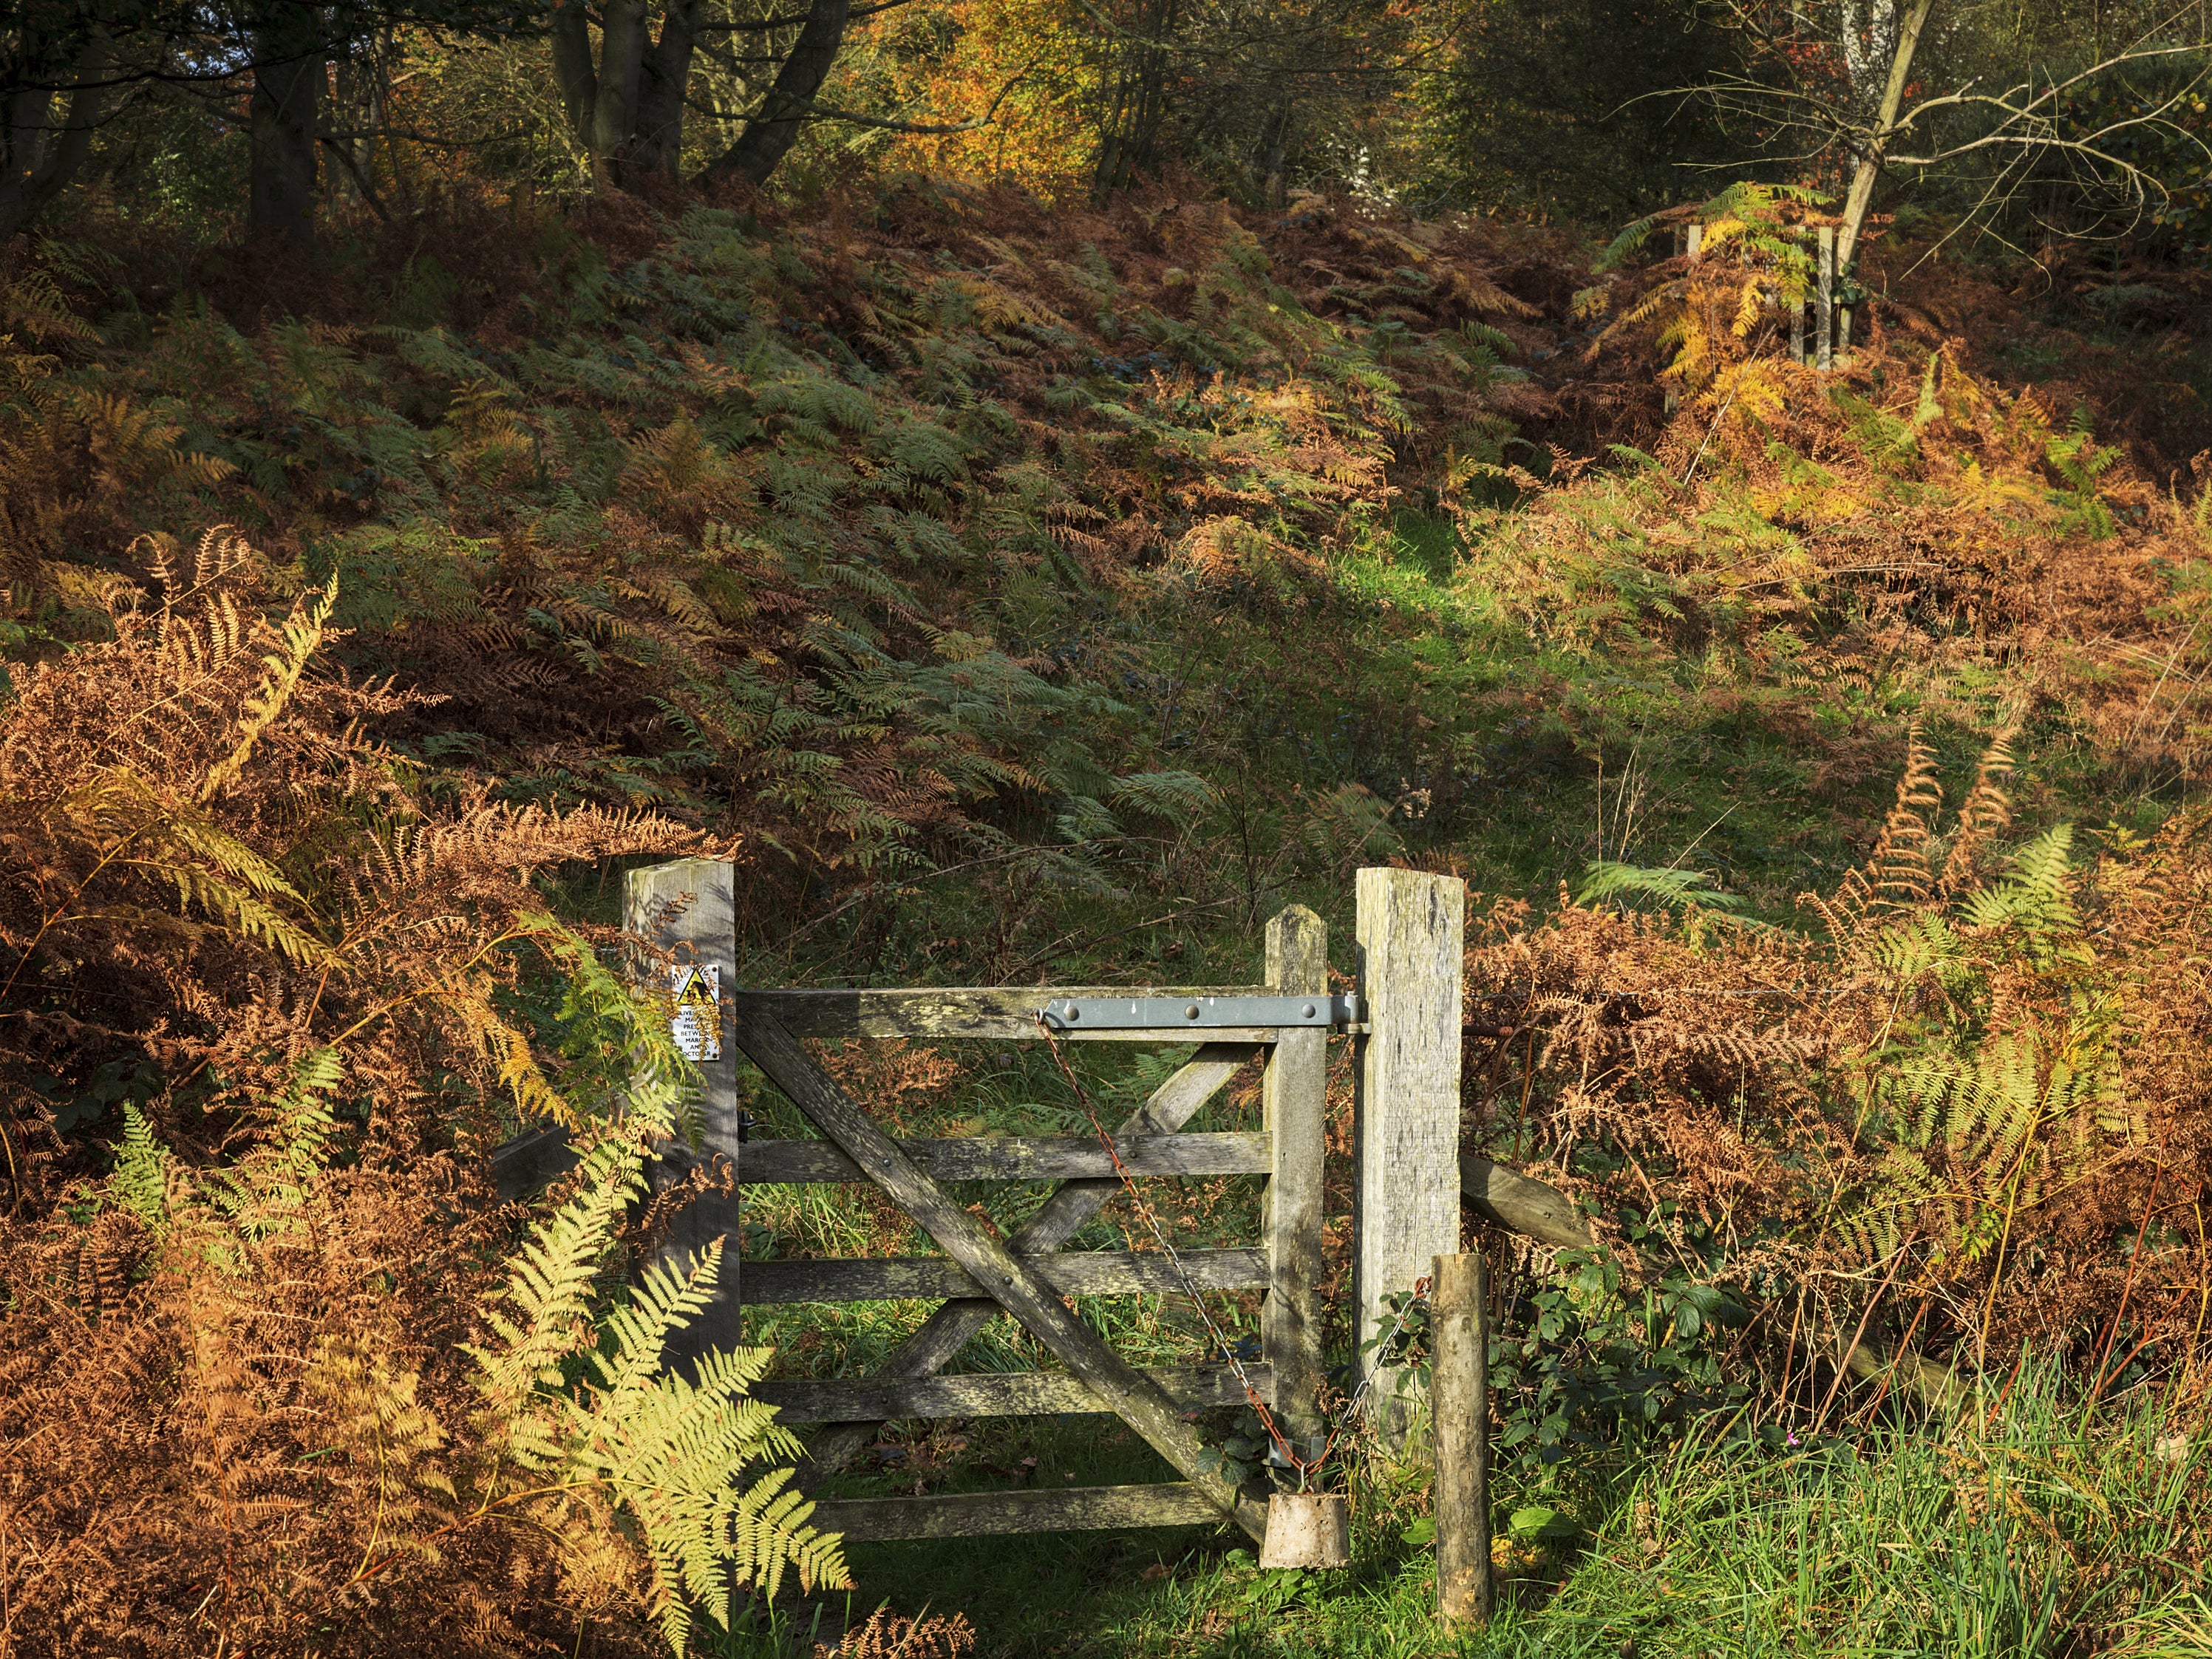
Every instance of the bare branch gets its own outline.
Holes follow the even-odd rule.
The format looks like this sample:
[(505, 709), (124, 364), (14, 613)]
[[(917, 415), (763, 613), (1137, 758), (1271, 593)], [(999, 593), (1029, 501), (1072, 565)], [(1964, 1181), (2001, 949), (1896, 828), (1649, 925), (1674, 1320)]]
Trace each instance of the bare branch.
[[(921, 136), (944, 136), (975, 131), (993, 124), (1000, 107), (1013, 89), (1029, 76), (1030, 70), (1025, 69), (1002, 87), (981, 116), (964, 122), (945, 124), (922, 124), (864, 115), (808, 100), (793, 100), (793, 112), (806, 120), (836, 122)], [(718, 120), (735, 122), (749, 118), (688, 100), (690, 106)]]
[[(696, 32), (701, 37), (742, 33), (769, 33), (779, 29), (801, 27), (807, 20), (807, 14), (792, 14), (761, 21), (700, 25)], [(878, 3), (854, 8), (848, 15), (848, 21), (855, 21), (893, 10), (911, 3), (915, 0), (878, 0)]]

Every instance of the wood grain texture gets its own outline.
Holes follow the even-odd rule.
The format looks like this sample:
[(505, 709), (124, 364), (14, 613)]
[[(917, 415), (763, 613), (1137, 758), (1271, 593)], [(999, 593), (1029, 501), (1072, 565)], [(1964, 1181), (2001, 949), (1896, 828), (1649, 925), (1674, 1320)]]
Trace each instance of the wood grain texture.
[[(969, 1136), (954, 1139), (902, 1140), (896, 1144), (919, 1167), (937, 1181), (1009, 1181), (1111, 1180), (1115, 1173), (1112, 1158), (1095, 1135), (1022, 1137)], [(1115, 1151), (1132, 1175), (1210, 1176), (1268, 1173), (1273, 1164), (1269, 1138), (1264, 1132), (1116, 1136)], [(866, 1180), (857, 1165), (830, 1142), (819, 1140), (751, 1140), (743, 1149), (742, 1169), (744, 1184), (855, 1183)]]
[[(751, 1397), (779, 1407), (779, 1421), (787, 1424), (852, 1423), (927, 1418), (972, 1418), (1111, 1413), (1112, 1407), (1079, 1378), (1065, 1373), (1026, 1372), (890, 1379), (878, 1377), (773, 1380), (755, 1384)], [(1243, 1404), (1245, 1396), (1233, 1372), (1221, 1365), (1148, 1369), (1142, 1374), (1184, 1410)], [(1273, 1374), (1264, 1364), (1245, 1368), (1262, 1398), (1272, 1401)]]
[(1188, 1482), (939, 1495), (902, 1498), (826, 1500), (817, 1503), (810, 1523), (854, 1541), (998, 1535), (1048, 1531), (1097, 1530), (1216, 1523), (1224, 1520), (1209, 1498)]
[[(721, 993), (720, 1057), (695, 1061), (701, 1083), (696, 1104), (702, 1133), (700, 1149), (664, 1142), (648, 1172), (656, 1191), (681, 1181), (696, 1162), (735, 1142), (741, 1114), (737, 1096), (737, 1054), (730, 1013), (734, 974), (734, 865), (723, 860), (687, 859), (630, 870), (623, 877), (624, 930), (674, 952), (677, 965), (719, 966)], [(670, 1335), (664, 1352), (669, 1363), (694, 1361), (710, 1350), (739, 1344), (733, 1273), (725, 1270), (705, 1310), (687, 1327)], [(709, 1214), (688, 1208), (676, 1212), (656, 1255), (662, 1265), (679, 1273), (724, 1231)], [(654, 988), (666, 991), (665, 975)]]
[(1484, 1219), (1514, 1232), (1559, 1247), (1589, 1249), (1595, 1243), (1588, 1219), (1573, 1202), (1553, 1187), (1516, 1173), (1476, 1154), (1462, 1154), (1458, 1162), (1462, 1197)]
[[(773, 1018), (794, 1036), (824, 1039), (899, 1036), (1014, 1040), (1041, 1038), (1036, 1016), (1048, 1001), (1066, 998), (1179, 998), (1194, 995), (1266, 995), (1265, 987), (1147, 987), (882, 988), (752, 990), (741, 994), (741, 1005)], [(1107, 1030), (1061, 1033), (1067, 1039), (1161, 1042), (1160, 1032)], [(1205, 1041), (1271, 1042), (1276, 1034), (1271, 1027), (1206, 1031)]]
[(1205, 1446), (1176, 1407), (1069, 1309), (1031, 1256), (1018, 1256), (912, 1163), (786, 1030), (755, 1006), (738, 1008), (735, 1020), (738, 1046), (819, 1129), (859, 1164), (884, 1195), (908, 1214), (970, 1276), (1049, 1350), (1063, 1366), (1112, 1403), (1115, 1414), (1162, 1455), (1203, 1497), (1256, 1540), (1265, 1538), (1265, 1506), (1203, 1463)]
[[(1242, 1066), (1262, 1051), (1255, 1045), (1207, 1044), (1173, 1074), (1115, 1131), (1117, 1137), (1175, 1133)], [(971, 1299), (948, 1303), (923, 1322), (890, 1358), (880, 1374), (884, 1378), (927, 1376), (942, 1369), (1001, 1310), (995, 1301)], [(1120, 1188), (1113, 1178), (1067, 1182), (1054, 1194), (1012, 1237), (1009, 1247), (1018, 1252), (1040, 1255), (1055, 1250), (1091, 1219)], [(873, 1432), (873, 1425), (832, 1427), (815, 1436), (808, 1449), (809, 1479), (841, 1468)]]
[[(957, 1261), (942, 1255), (890, 1258), (749, 1261), (743, 1265), (743, 1298), (745, 1305), (981, 1297), (984, 1289)], [(1167, 1257), (1157, 1253), (1085, 1252), (1009, 1255), (1060, 1296), (1163, 1294), (1176, 1291), (1181, 1283)], [(1183, 1251), (1182, 1261), (1200, 1288), (1224, 1291), (1265, 1287), (1269, 1280), (1265, 1251), (1252, 1248)]]
[[(1457, 878), (1393, 868), (1364, 868), (1357, 876), (1356, 938), (1360, 962), (1360, 995), (1371, 1031), (1361, 1040), (1356, 1105), (1358, 1230), (1354, 1293), (1357, 1341), (1364, 1344), (1387, 1324), (1386, 1294), (1409, 1291), (1438, 1255), (1457, 1253), (1459, 1233), (1458, 1152), (1465, 884)], [(1413, 1407), (1397, 1392), (1378, 1387), (1372, 1398), (1376, 1422), (1389, 1444), (1401, 1445), (1412, 1419)]]
[(493, 1180), (501, 1201), (514, 1202), (530, 1199), (557, 1176), (574, 1168), (579, 1161), (564, 1128), (552, 1126), (521, 1133), (494, 1149), (488, 1158)]
[[(1321, 1310), (1316, 1297), (1322, 1273), (1323, 1179), (1326, 1131), (1327, 1031), (1320, 1029), (1286, 1029), (1268, 1054), (1262, 1087), (1263, 1117), (1272, 1143), (1273, 1162), (1263, 1210), (1271, 1282), (1261, 1311), (1262, 1351), (1273, 1368), (1285, 1430), (1303, 1437), (1320, 1430), (1318, 1395), (1323, 1379)], [(1328, 993), (1327, 929), (1319, 915), (1302, 906), (1286, 908), (1270, 921), (1266, 935), (1267, 981), (1278, 994), (1321, 995)]]
[(1437, 1526), (1437, 1581), (1440, 1618), (1447, 1628), (1464, 1629), (1489, 1623), (1493, 1609), (1489, 1501), (1489, 1428), (1487, 1286), (1485, 1259), (1478, 1253), (1453, 1254), (1433, 1259), (1431, 1320), (1432, 1434), (1436, 1460), (1432, 1500)]

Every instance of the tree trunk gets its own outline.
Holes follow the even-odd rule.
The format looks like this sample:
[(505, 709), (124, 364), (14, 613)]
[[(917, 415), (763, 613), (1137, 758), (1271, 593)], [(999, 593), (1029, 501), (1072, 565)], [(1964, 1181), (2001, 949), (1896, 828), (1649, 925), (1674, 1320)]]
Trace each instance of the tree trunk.
[(1112, 109), (1102, 128), (1092, 186), (1093, 200), (1103, 203), (1112, 192), (1127, 188), (1139, 171), (1154, 165), (1160, 130), (1167, 112), (1170, 54), (1160, 45), (1176, 29), (1176, 0), (1152, 0), (1139, 8), (1137, 27), (1142, 38), (1124, 46)]
[(1846, 203), (1836, 252), (1838, 272), (1850, 272), (1855, 258), (1856, 248), (1872, 198), (1910, 76), (1911, 65), (1919, 39), (1935, 0), (1915, 0), (1899, 32), (1881, 101), (1875, 119), (1875, 129), (1858, 160)]
[(258, 61), (251, 106), (251, 166), (249, 185), (249, 227), (273, 230), (302, 248), (313, 246), (317, 161), (318, 117), (325, 71), (321, 8), (301, 6), (282, 21), (259, 31), (253, 46)]
[(741, 177), (757, 186), (764, 184), (797, 138), (816, 94), (827, 79), (841, 46), (850, 9), (850, 0), (814, 0), (797, 43), (781, 67), (775, 84), (737, 141), (701, 173), (701, 184)]
[(109, 60), (109, 42), (104, 31), (96, 29), (77, 60), (76, 78), (79, 83), (63, 106), (57, 94), (27, 90), (19, 94), (9, 109), (4, 171), (0, 171), (0, 243), (10, 240), (79, 173), (88, 154), (92, 132), (99, 122), (106, 88), (82, 84), (100, 80)]
[(1280, 212), (1287, 204), (1284, 172), (1295, 108), (1287, 98), (1281, 104), (1272, 123), (1263, 156), (1261, 169), (1265, 203), (1270, 211)]
[(591, 143), (598, 83), (584, 0), (553, 0), (548, 23), (556, 82), (573, 137), (588, 151)]
[(634, 176), (658, 171), (674, 179), (680, 170), (685, 97), (696, 33), (699, 0), (668, 0), (659, 41), (644, 57), (634, 140), (628, 165)]
[(600, 59), (588, 143), (596, 184), (599, 188), (619, 187), (636, 131), (640, 90), (647, 37), (647, 0), (609, 0), (604, 8)]

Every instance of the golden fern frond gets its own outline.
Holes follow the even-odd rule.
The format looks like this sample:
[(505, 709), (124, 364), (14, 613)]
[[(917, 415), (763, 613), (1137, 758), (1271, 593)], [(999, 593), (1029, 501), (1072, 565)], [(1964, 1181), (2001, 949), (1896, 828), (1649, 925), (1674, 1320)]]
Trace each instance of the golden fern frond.
[(1978, 765), (1975, 781), (1960, 810), (1953, 839), (1936, 890), (1946, 896), (1954, 892), (1972, 878), (1982, 851), (2010, 823), (2011, 802), (2006, 787), (2016, 764), (2009, 744), (2020, 725), (2017, 713), (2008, 717), (1984, 751)]
[[(175, 888), (180, 905), (199, 908), (227, 929), (267, 944), (300, 964), (323, 960), (329, 952), (310, 928), (270, 902), (283, 899), (304, 911), (307, 902), (276, 866), (209, 819), (172, 801), (131, 769), (114, 766), (58, 799), (46, 815), (106, 850), (108, 861)], [(112, 906), (102, 914), (124, 914)]]
[(1739, 293), (1735, 313), (1731, 325), (1732, 331), (1738, 338), (1747, 338), (1755, 325), (1766, 301), (1764, 279), (1759, 274), (1754, 273), (1747, 276)]
[(518, 1110), (526, 1119), (542, 1119), (574, 1132), (583, 1127), (583, 1117), (553, 1085), (532, 1049), (528, 1036), (501, 1015), (493, 1000), (494, 982), (486, 975), (456, 977), (441, 988), (441, 1004), (459, 1019), (480, 1051), (496, 1063), (498, 1083), (509, 1091)]
[(570, 1433), (576, 1456), (641, 1522), (655, 1578), (649, 1602), (672, 1649), (684, 1650), (695, 1604), (726, 1625), (730, 1583), (758, 1583), (772, 1599), (787, 1570), (797, 1569), (804, 1588), (845, 1578), (839, 1542), (804, 1524), (813, 1506), (789, 1486), (790, 1469), (775, 1469), (740, 1492), (730, 1474), (763, 1457), (796, 1457), (799, 1443), (773, 1421), (775, 1409), (747, 1397), (749, 1388), (766, 1369), (773, 1350), (757, 1348), (712, 1352), (697, 1364), (695, 1381), (660, 1370), (657, 1361), (667, 1335), (687, 1324), (708, 1303), (718, 1273), (721, 1247), (717, 1241), (681, 1276), (664, 1270), (639, 1288), (630, 1318), (616, 1324), (617, 1353), (588, 1356), (604, 1386), (571, 1404)]
[(242, 769), (263, 733), (276, 720), (295, 689), (311, 658), (322, 643), (325, 624), (338, 597), (338, 577), (335, 572), (313, 604), (298, 603), (283, 626), (284, 651), (263, 657), (264, 673), (256, 690), (246, 700), (233, 751), (209, 769), (194, 799), (204, 805)]
[(1461, 269), (1451, 275), (1450, 291), (1473, 309), (1484, 313), (1530, 317), (1537, 314), (1538, 308), (1504, 290), (1483, 276)]
[[(550, 1474), (563, 1488), (595, 1487), (629, 1511), (638, 1525), (653, 1577), (648, 1603), (673, 1651), (684, 1651), (696, 1607), (726, 1626), (732, 1584), (757, 1583), (772, 1598), (786, 1571), (796, 1569), (805, 1587), (847, 1581), (839, 1541), (805, 1524), (813, 1507), (789, 1486), (791, 1470), (781, 1468), (741, 1488), (732, 1475), (765, 1457), (796, 1457), (799, 1444), (774, 1422), (774, 1408), (747, 1397), (773, 1352), (763, 1348), (709, 1352), (690, 1379), (660, 1369), (665, 1340), (708, 1305), (720, 1266), (719, 1241), (678, 1273), (659, 1265), (647, 1271), (629, 1302), (596, 1329), (589, 1320), (596, 1279), (629, 1204), (644, 1188), (642, 1140), (627, 1133), (609, 1137), (586, 1153), (575, 1188), (514, 1258), (500, 1306), (484, 1310), (497, 1344), (472, 1346), (484, 1434), (508, 1461)], [(562, 1364), (580, 1358), (589, 1385), (571, 1387)]]
[(1898, 784), (1895, 800), (1865, 867), (1873, 896), (1869, 908), (1917, 907), (1927, 900), (1933, 882), (1928, 856), (1932, 814), (1942, 801), (1936, 750), (1924, 740), (1917, 720), (1909, 728), (1907, 763)]
[[(381, 1523), (400, 1548), (410, 1547), (410, 1528), (419, 1525), (427, 1511), (443, 1512), (456, 1495), (452, 1477), (430, 1459), (450, 1438), (435, 1414), (419, 1400), (420, 1376), (412, 1370), (389, 1370), (377, 1348), (358, 1334), (336, 1332), (323, 1338), (301, 1379), (302, 1393), (319, 1408), (320, 1431), (358, 1468), (370, 1471)], [(434, 1544), (418, 1536), (411, 1541), (415, 1553), (436, 1559)]]
[(1731, 242), (1743, 238), (1751, 228), (1743, 219), (1730, 215), (1724, 215), (1705, 227), (1700, 252), (1704, 257), (1710, 258), (1725, 247)]
[(561, 1382), (560, 1363), (586, 1344), (594, 1280), (612, 1244), (619, 1217), (644, 1189), (641, 1152), (614, 1135), (586, 1152), (573, 1194), (559, 1208), (532, 1228), (531, 1238), (514, 1257), (500, 1302), (515, 1311), (520, 1322), (507, 1318), (496, 1306), (485, 1310), (487, 1322), (501, 1345), (465, 1350), (477, 1363), (477, 1390), (485, 1403), (488, 1423), (504, 1426), (512, 1454), (534, 1467), (543, 1467), (557, 1454), (550, 1436), (524, 1409), (538, 1388)]

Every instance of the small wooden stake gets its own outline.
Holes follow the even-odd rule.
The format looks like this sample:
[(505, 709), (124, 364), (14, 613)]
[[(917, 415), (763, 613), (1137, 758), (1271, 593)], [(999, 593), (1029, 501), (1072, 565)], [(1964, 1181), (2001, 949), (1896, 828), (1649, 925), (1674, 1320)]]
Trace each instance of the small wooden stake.
[(1488, 1496), (1488, 1415), (1486, 1274), (1484, 1256), (1474, 1252), (1435, 1257), (1431, 1297), (1431, 1395), (1436, 1462), (1433, 1501), (1437, 1524), (1437, 1588), (1439, 1616), (1448, 1627), (1464, 1628), (1488, 1624), (1493, 1609)]
[[(1704, 228), (1702, 224), (1692, 223), (1686, 227), (1677, 226), (1675, 229), (1675, 246), (1677, 255), (1694, 260), (1701, 250)], [(1669, 386), (1665, 392), (1665, 412), (1670, 417), (1678, 411), (1680, 401), (1680, 388)]]
[(1836, 348), (1834, 341), (1834, 294), (1836, 273), (1836, 237), (1834, 228), (1824, 227), (1819, 230), (1819, 256), (1817, 326), (1817, 367), (1824, 372), (1832, 368)]

